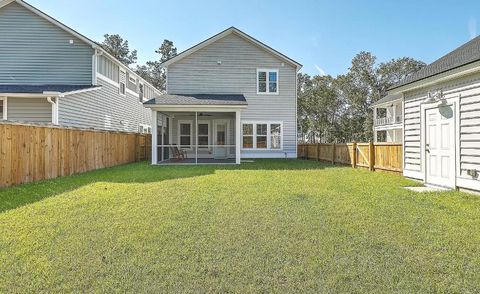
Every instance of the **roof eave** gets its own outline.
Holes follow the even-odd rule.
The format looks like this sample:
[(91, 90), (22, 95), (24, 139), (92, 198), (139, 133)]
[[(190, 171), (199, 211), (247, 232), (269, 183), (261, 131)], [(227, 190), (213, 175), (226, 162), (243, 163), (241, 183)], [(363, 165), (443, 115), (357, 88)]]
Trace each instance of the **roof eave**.
[(417, 89), (438, 84), (439, 83), (443, 82), (473, 73), (480, 72), (480, 60), (476, 60), (476, 61), (453, 68), (434, 75), (430, 76), (402, 85), (392, 87), (388, 89), (388, 93), (400, 93)]

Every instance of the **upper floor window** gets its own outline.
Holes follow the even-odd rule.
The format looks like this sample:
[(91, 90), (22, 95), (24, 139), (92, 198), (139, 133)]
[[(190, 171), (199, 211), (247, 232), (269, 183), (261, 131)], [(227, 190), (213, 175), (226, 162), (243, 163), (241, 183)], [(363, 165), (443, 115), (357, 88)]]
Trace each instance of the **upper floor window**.
[(122, 95), (126, 95), (126, 72), (120, 70), (119, 77), (119, 93)]
[(144, 97), (144, 85), (140, 83), (139, 84), (139, 102), (142, 103), (143, 103)]
[(260, 94), (278, 94), (278, 69), (257, 69), (257, 93)]

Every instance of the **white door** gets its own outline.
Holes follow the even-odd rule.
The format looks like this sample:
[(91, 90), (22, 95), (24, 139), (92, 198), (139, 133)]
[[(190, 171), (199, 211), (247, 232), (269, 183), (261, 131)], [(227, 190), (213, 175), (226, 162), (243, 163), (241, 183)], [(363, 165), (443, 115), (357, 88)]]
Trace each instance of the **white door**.
[(227, 158), (227, 151), (228, 149), (226, 145), (227, 145), (227, 122), (225, 121), (216, 121), (214, 124), (214, 146), (213, 151), (215, 160), (216, 159), (223, 159)]
[(453, 106), (450, 105), (446, 106), (442, 106), (426, 110), (425, 115), (425, 120), (426, 135), (425, 139), (426, 177), (426, 183), (445, 187), (454, 188), (455, 184), (456, 165), (455, 164), (455, 119)]

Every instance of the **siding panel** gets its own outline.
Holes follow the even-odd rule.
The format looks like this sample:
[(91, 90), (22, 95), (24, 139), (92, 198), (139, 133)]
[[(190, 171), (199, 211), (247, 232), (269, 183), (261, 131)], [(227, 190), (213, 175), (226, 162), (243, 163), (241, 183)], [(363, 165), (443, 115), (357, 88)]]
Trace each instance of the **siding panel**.
[(52, 105), (44, 98), (17, 98), (9, 97), (8, 100), (8, 120), (15, 121), (27, 122), (44, 123), (52, 123)]
[[(14, 2), (0, 9), (0, 83), (7, 84), (92, 84), (92, 61), (93, 49), (87, 44), (18, 4)], [(69, 44), (72, 39), (74, 44)]]
[(151, 125), (151, 110), (143, 107), (143, 104), (139, 103), (138, 98), (128, 93), (124, 96), (119, 95), (119, 91), (117, 87), (99, 78), (97, 83), (102, 86), (99, 90), (92, 91), (78, 94), (70, 95), (60, 99), (59, 108), (59, 124), (67, 126), (74, 126), (86, 128), (93, 128), (107, 130), (138, 132), (139, 128), (139, 124)]

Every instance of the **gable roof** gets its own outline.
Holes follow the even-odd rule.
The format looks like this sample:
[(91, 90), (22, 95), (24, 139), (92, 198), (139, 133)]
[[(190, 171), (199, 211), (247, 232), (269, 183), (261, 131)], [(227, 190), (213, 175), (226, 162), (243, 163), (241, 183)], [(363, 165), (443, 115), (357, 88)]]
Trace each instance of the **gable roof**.
[(265, 50), (281, 59), (294, 66), (299, 70), (302, 66), (301, 64), (265, 44), (236, 28), (233, 26), (209, 38), (202, 42), (187, 49), (175, 56), (169, 59), (161, 64), (165, 67), (207, 46), (231, 34), (235, 34)]
[(166, 94), (150, 100), (144, 103), (146, 105), (233, 105), (248, 105), (244, 95), (240, 94), (179, 94)]
[(127, 66), (120, 61), (103, 48), (103, 45), (89, 38), (69, 27), (52, 17), (43, 12), (37, 8), (22, 0), (0, 0), (0, 9), (9, 4), (14, 2), (22, 6), (33, 13), (41, 17), (54, 25), (76, 37), (92, 47), (95, 50), (100, 50), (103, 54), (107, 56), (120, 66), (124, 67), (126, 69), (132, 74), (139, 78), (142, 82), (147, 84), (154, 88), (157, 92), (161, 91), (146, 81)]
[(404, 86), (448, 71), (454, 69), (461, 67), (480, 60), (480, 36), (473, 39), (454, 50), (413, 74), (412, 75), (389, 89), (390, 90)]

